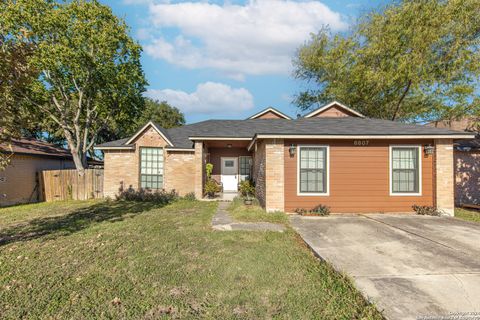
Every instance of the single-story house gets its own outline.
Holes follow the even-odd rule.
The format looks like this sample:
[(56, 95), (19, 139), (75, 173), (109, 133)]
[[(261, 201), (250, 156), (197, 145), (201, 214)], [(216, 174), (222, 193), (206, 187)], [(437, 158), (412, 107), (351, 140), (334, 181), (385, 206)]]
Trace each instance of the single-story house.
[(46, 142), (33, 139), (22, 138), (24, 139), (14, 139), (11, 144), (11, 148), (5, 145), (0, 145), (0, 152), (10, 154), (10, 164), (2, 171), (0, 171), (0, 206), (5, 206), (23, 203), (36, 202), (39, 200), (39, 180), (36, 172), (44, 170), (72, 169), (75, 168), (70, 152), (67, 150)]
[[(480, 205), (480, 136), (477, 131), (477, 137), (473, 139), (458, 140), (454, 144), (454, 159), (455, 181), (455, 201), (456, 205), (472, 204), (476, 205)], [(471, 118), (465, 118), (457, 120), (445, 120), (432, 122), (426, 125), (433, 127), (444, 128), (454, 130), (475, 132), (475, 120)]]
[(448, 214), (454, 214), (453, 145), (457, 139), (472, 139), (474, 135), (469, 133), (369, 118), (338, 102), (332, 102), (300, 118), (293, 119), (273, 108), (268, 108), (244, 120), (208, 120), (167, 130), (152, 122), (148, 123), (131, 137), (98, 145), (97, 149), (103, 150), (105, 166), (104, 195), (113, 196), (123, 187), (176, 190), (181, 194), (194, 192), (197, 198), (204, 197), (205, 163), (213, 163), (213, 177), (221, 182), (225, 192), (236, 192), (241, 179), (252, 179), (256, 186), (256, 196), (267, 211), (293, 212), (298, 208), (310, 209), (320, 204), (328, 205), (333, 213), (384, 212), (412, 212), (412, 204), (434, 206)]

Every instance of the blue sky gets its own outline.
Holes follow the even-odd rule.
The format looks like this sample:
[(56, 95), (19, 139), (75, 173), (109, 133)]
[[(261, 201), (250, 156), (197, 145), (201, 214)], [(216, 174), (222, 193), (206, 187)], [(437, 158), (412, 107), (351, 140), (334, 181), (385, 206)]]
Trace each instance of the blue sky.
[(294, 1), (272, 0), (244, 1), (179, 1), (175, 2), (158, 0), (103, 0), (102, 3), (109, 5), (117, 16), (124, 18), (131, 29), (131, 34), (143, 47), (142, 63), (149, 85), (146, 95), (162, 100), (166, 100), (183, 111), (188, 123), (214, 118), (219, 119), (243, 119), (271, 105), (292, 116), (297, 115), (297, 109), (292, 103), (292, 98), (305, 84), (293, 78), (291, 60), (296, 48), (307, 40), (311, 32), (316, 32), (323, 25), (328, 25), (333, 31), (346, 32), (359, 15), (381, 4), (381, 0), (339, 1)]

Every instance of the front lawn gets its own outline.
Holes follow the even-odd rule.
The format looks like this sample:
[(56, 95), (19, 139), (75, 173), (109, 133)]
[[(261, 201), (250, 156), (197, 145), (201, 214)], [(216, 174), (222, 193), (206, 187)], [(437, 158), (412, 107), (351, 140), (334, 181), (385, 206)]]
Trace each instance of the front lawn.
[(463, 220), (475, 222), (480, 222), (480, 211), (471, 209), (457, 208), (455, 208), (455, 217)]
[(162, 208), (146, 203), (112, 202), (97, 201), (93, 202), (64, 202), (23, 206), (0, 209), (0, 319), (45, 319), (107, 319), (205, 318), (228, 319), (232, 318), (335, 319), (382, 319), (380, 315), (372, 305), (368, 305), (347, 279), (335, 272), (328, 265), (317, 260), (292, 230), (283, 233), (265, 232), (229, 232), (211, 231), (211, 220), (217, 203), (180, 201)]

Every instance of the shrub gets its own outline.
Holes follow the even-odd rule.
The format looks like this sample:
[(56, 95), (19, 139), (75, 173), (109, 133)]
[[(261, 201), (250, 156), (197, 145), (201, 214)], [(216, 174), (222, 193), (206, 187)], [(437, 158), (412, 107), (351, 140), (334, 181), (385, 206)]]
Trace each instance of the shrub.
[(302, 215), (308, 212), (307, 211), (307, 210), (303, 208), (297, 208), (293, 211), (296, 213)]
[(245, 181), (241, 181), (239, 187), (239, 191), (243, 198), (244, 197), (253, 197), (255, 193), (255, 188), (254, 184), (251, 181), (247, 180), (243, 180)]
[(325, 205), (320, 204), (313, 208), (314, 209), (309, 210), (302, 208), (297, 208), (293, 211), (295, 211), (295, 213), (302, 215), (311, 215), (326, 216), (330, 214), (330, 209), (329, 207)]
[(205, 184), (205, 193), (210, 197), (212, 197), (217, 193), (221, 191), (221, 189), (219, 185), (216, 181), (212, 179), (208, 179)]
[(190, 192), (190, 193), (185, 194), (183, 197), (184, 200), (193, 201), (197, 200), (196, 199), (195, 193), (194, 192)]
[(315, 214), (323, 216), (326, 216), (330, 214), (330, 209), (329, 207), (325, 205), (320, 204), (318, 205), (310, 211), (311, 214)]
[(440, 213), (435, 207), (431, 206), (425, 206), (413, 205), (412, 208), (418, 215), (422, 215), (439, 216), (440, 214)]
[(179, 198), (177, 193), (174, 189), (169, 192), (162, 190), (155, 190), (155, 191), (148, 189), (142, 189), (136, 190), (130, 187), (129, 189), (123, 190), (117, 195), (116, 199), (119, 200), (133, 201), (152, 202), (159, 204), (165, 205), (171, 203), (175, 201)]
[(213, 171), (213, 164), (209, 163), (207, 163), (205, 167), (206, 175), (207, 180), (210, 180), (211, 179), (211, 175)]

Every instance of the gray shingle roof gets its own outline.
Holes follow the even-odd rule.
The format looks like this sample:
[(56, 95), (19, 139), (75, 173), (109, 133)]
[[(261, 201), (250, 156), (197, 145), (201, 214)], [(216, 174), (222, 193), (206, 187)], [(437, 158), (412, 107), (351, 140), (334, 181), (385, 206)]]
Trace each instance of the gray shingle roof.
[[(188, 137), (201, 137), (248, 138), (252, 138), (256, 135), (276, 134), (281, 135), (386, 135), (394, 136), (399, 135), (462, 135), (466, 132), (454, 131), (448, 129), (409, 124), (385, 120), (351, 117), (344, 117), (342, 118), (301, 118), (293, 120), (281, 119), (224, 120), (209, 120), (180, 127), (163, 130), (174, 145), (175, 148), (193, 148), (193, 144)], [(123, 140), (124, 144), (128, 139), (123, 139), (114, 142), (109, 142), (110, 146), (117, 145)], [(99, 146), (100, 147), (107, 146), (107, 143)]]

